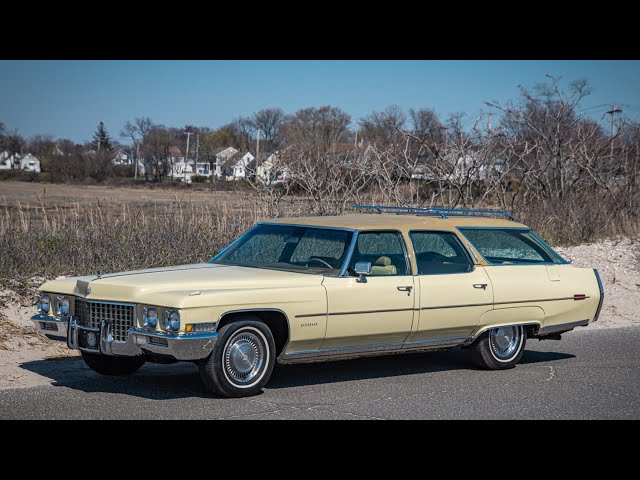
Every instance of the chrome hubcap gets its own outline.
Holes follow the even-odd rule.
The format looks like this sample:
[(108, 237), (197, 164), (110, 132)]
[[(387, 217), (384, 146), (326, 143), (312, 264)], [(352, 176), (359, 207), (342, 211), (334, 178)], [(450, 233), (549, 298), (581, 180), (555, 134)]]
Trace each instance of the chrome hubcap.
[(229, 339), (224, 353), (225, 369), (228, 376), (231, 381), (238, 384), (246, 384), (251, 382), (261, 371), (264, 364), (265, 352), (264, 346), (260, 338), (252, 332), (241, 332)]
[(490, 331), (490, 342), (492, 350), (496, 356), (502, 359), (508, 359), (516, 352), (520, 342), (521, 336), (521, 331), (522, 327), (518, 326), (510, 326), (506, 327), (501, 327)]

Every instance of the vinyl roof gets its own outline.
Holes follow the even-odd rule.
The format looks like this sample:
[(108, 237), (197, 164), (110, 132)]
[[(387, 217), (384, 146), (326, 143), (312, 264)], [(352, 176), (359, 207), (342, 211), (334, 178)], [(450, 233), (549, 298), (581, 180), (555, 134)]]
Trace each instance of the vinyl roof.
[(481, 227), (527, 227), (523, 224), (505, 219), (479, 216), (450, 216), (446, 219), (435, 216), (403, 215), (389, 214), (350, 214), (338, 216), (324, 216), (296, 217), (271, 219), (262, 223), (294, 224), (305, 225), (355, 229), (359, 230), (378, 229), (395, 229), (404, 230), (419, 229), (452, 230), (458, 227), (476, 226)]

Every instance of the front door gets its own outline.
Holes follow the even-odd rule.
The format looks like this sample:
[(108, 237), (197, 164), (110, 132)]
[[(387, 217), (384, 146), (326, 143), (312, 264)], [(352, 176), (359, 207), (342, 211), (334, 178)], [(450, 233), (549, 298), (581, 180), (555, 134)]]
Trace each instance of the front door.
[(491, 282), (483, 266), (475, 266), (456, 235), (450, 232), (422, 231), (412, 231), (409, 235), (414, 249), (418, 271), (418, 278), (420, 294), (418, 303), (419, 317), (417, 328), (408, 341), (414, 342), (427, 341), (455, 341), (471, 335), (483, 314), (493, 308), (493, 291)]
[(326, 277), (323, 282), (327, 292), (328, 312), (326, 336), (321, 348), (327, 349), (356, 346), (402, 344), (411, 331), (414, 315), (415, 287), (403, 239), (399, 232), (377, 231), (360, 233), (347, 271), (354, 275), (354, 264), (359, 261), (370, 261), (372, 266), (371, 274), (366, 276), (364, 282), (359, 282), (355, 276), (339, 277)]

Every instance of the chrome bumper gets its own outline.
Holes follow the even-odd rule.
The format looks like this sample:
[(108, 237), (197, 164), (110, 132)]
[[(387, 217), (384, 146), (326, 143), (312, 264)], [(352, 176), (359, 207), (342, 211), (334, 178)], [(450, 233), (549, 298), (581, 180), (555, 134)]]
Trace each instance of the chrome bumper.
[(143, 330), (145, 329), (131, 328), (128, 333), (129, 342), (133, 342), (138, 349), (143, 353), (148, 352), (159, 355), (167, 355), (178, 360), (197, 360), (205, 358), (211, 353), (218, 337), (218, 332), (207, 332), (188, 334), (173, 334), (162, 332)]
[[(184, 361), (199, 360), (207, 357), (212, 351), (218, 336), (218, 332), (186, 333), (174, 333), (151, 331), (134, 327), (128, 330), (127, 341), (123, 342), (115, 341), (112, 334), (110, 324), (103, 322), (99, 328), (92, 328), (79, 325), (75, 317), (64, 320), (44, 315), (35, 315), (31, 318), (40, 332), (51, 338), (66, 341), (69, 348), (106, 355), (125, 356), (137, 356), (145, 354), (153, 354)], [(96, 340), (94, 348), (80, 347), (79, 335), (93, 333)]]
[(31, 317), (31, 319), (34, 323), (38, 331), (51, 339), (62, 341), (66, 341), (68, 328), (68, 319), (61, 320), (53, 316), (38, 314)]

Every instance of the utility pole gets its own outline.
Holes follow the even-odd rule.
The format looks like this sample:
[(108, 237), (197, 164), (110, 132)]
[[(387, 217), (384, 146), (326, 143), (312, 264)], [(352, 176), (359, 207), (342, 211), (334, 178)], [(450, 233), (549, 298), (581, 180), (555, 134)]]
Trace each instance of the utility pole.
[(190, 136), (193, 132), (186, 132), (187, 136), (186, 151), (184, 161), (184, 177), (185, 185), (187, 182), (187, 163), (189, 148), (189, 144)]
[(614, 129), (614, 122), (615, 114), (617, 113), (621, 113), (622, 111), (617, 105), (613, 105), (611, 110), (606, 112), (606, 113), (611, 115), (611, 119), (610, 140), (611, 145), (610, 152), (610, 162), (612, 161), (613, 155), (613, 150), (614, 148), (613, 141), (614, 133), (613, 135)]
[(257, 131), (257, 137), (256, 154), (256, 159), (259, 155), (260, 141), (260, 134), (261, 130), (259, 128)]
[(199, 157), (199, 134), (196, 134), (196, 167)]

